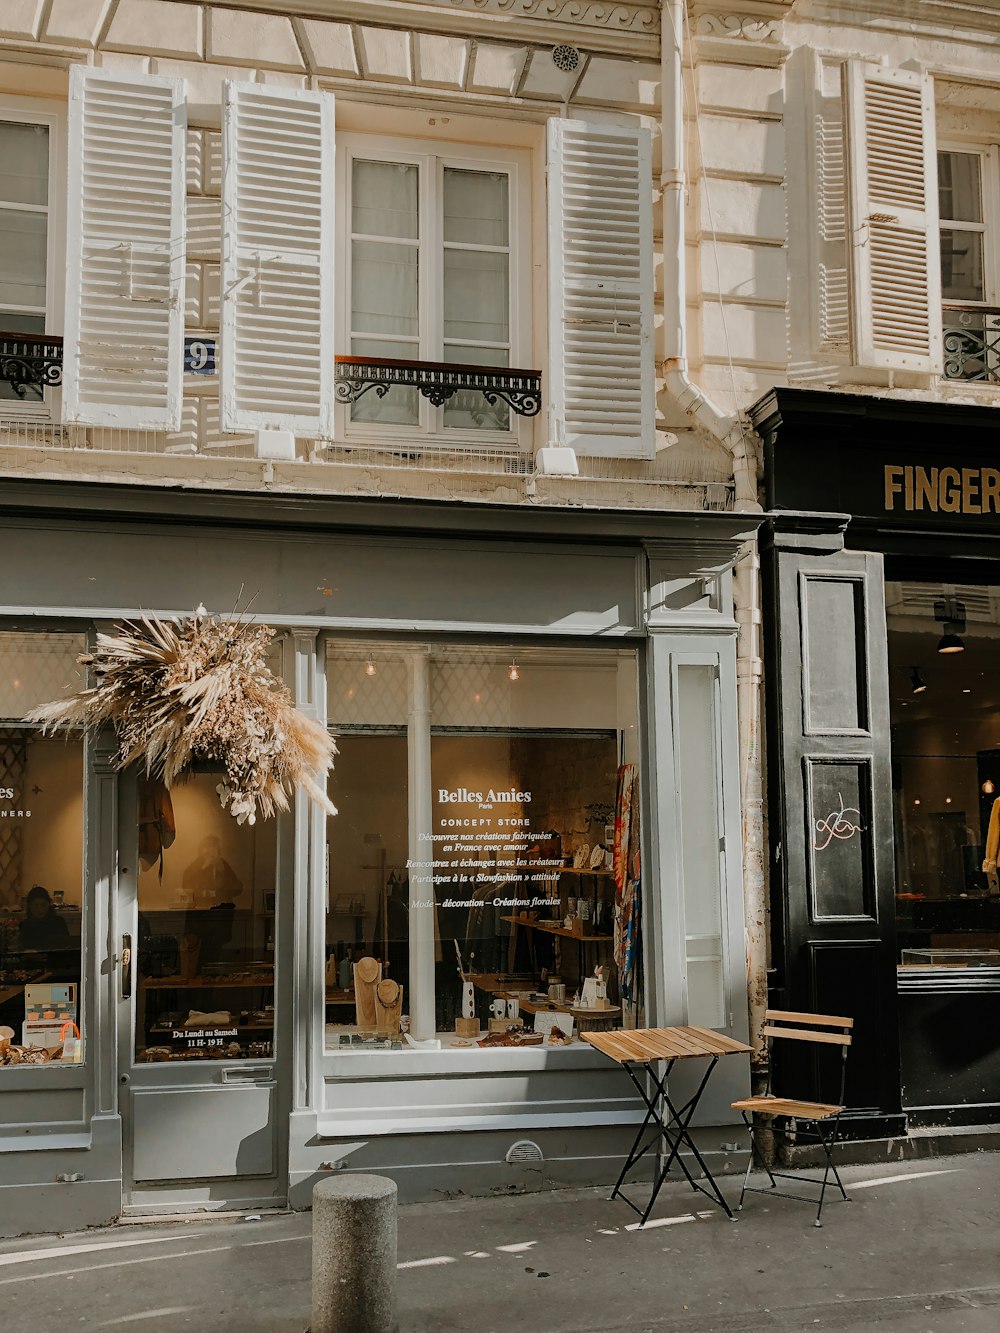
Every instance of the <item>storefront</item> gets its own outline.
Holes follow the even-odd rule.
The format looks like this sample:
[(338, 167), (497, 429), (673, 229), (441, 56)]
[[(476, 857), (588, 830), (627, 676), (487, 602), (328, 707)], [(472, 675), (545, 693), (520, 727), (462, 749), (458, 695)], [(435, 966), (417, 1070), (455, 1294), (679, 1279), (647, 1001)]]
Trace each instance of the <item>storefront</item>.
[[(586, 1027), (690, 1021), (746, 1035), (732, 564), (756, 522), (741, 515), (514, 509), (11, 483), (5, 490), (0, 690), (0, 1022), (8, 1041), (0, 1070), (0, 1215), (4, 1231), (67, 1229), (130, 1213), (308, 1203), (312, 1184), (329, 1169), (378, 1169), (395, 1175), (407, 1199), (445, 1190), (519, 1189), (612, 1179), (640, 1112), (621, 1073), (579, 1040)], [(300, 798), (287, 816), (240, 826), (217, 802), (218, 773), (199, 770), (169, 793), (132, 771), (116, 772), (112, 737), (48, 738), (22, 720), (31, 707), (82, 688), (77, 656), (94, 632), (146, 611), (181, 617), (200, 604), (219, 612), (252, 601), (252, 616), (276, 629), (271, 662), (304, 712), (327, 723), (340, 749), (329, 786), (335, 818)], [(747, 1086), (747, 1066), (728, 1060), (714, 1078), (698, 1132), (721, 1168), (734, 1138), (730, 1100)]]
[[(751, 417), (765, 441), (769, 525), (764, 539), (768, 646), (768, 728), (775, 994), (784, 1007), (849, 1014), (858, 1020), (847, 1080), (854, 1134), (862, 1138), (901, 1133), (905, 1126), (995, 1122), (1000, 1105), (1000, 891), (997, 876), (1000, 768), (1000, 472), (997, 466), (995, 407), (945, 404), (778, 388), (755, 406)], [(824, 1069), (802, 1067), (798, 1075), (821, 1094)]]

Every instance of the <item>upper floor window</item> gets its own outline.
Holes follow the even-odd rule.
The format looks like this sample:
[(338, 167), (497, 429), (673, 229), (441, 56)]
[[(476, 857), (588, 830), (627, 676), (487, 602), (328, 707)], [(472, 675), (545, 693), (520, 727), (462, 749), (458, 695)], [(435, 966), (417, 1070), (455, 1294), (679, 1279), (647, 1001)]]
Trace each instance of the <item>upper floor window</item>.
[[(58, 263), (56, 244), (62, 213), (56, 182), (61, 150), (59, 146), (62, 122), (59, 111), (33, 99), (0, 98), (0, 333), (31, 335), (52, 333), (59, 329), (61, 284), (55, 280)], [(0, 402), (21, 405), (17, 411), (44, 412), (41, 402), (43, 391), (36, 378), (11, 361), (0, 380)]]
[(49, 185), (49, 132), (47, 126), (0, 119), (0, 327), (11, 332), (45, 332)]
[[(341, 188), (350, 241), (343, 249), (344, 326), (341, 344), (355, 356), (499, 367), (522, 364), (522, 350), (527, 346), (527, 254), (530, 223), (523, 215), (526, 202), (524, 154), (496, 149), (481, 157), (415, 151), (404, 142), (344, 136)], [(511, 433), (511, 413), (502, 400), (491, 406), (478, 391), (460, 391), (438, 407), (421, 397), (416, 389), (395, 387), (381, 398), (370, 392), (350, 406), (350, 424), (377, 424), (391, 432), (449, 435), (459, 432)]]
[(997, 197), (1000, 187), (997, 147), (965, 146), (938, 152), (938, 196), (940, 227), (941, 284), (944, 307), (944, 341), (945, 377), (994, 382), (1000, 380), (1000, 320), (997, 254)]

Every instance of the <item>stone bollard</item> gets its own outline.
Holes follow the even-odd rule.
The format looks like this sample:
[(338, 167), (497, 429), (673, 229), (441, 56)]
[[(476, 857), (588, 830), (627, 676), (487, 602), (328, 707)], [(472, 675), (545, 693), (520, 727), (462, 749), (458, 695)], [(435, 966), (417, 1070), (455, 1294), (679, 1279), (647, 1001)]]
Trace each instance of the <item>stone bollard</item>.
[(312, 1316), (310, 1333), (396, 1333), (397, 1187), (393, 1180), (376, 1175), (346, 1174), (322, 1180), (313, 1189), (312, 1260)]

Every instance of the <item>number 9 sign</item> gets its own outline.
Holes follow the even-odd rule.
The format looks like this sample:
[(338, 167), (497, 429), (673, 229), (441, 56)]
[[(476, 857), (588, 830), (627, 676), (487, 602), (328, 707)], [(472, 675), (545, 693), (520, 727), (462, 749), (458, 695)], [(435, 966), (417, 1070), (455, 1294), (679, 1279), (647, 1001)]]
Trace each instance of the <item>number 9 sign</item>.
[(214, 339), (200, 338), (184, 338), (184, 369), (185, 373), (212, 375), (216, 373), (216, 343)]

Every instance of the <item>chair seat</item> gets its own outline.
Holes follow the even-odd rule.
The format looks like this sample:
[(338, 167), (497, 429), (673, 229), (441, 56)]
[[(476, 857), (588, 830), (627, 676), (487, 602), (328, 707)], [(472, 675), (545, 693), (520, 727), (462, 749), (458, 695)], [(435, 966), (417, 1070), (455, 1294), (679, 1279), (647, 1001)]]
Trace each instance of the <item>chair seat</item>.
[(805, 1101), (799, 1101), (771, 1096), (759, 1095), (731, 1103), (732, 1108), (747, 1111), (758, 1111), (769, 1115), (790, 1116), (813, 1120), (822, 1120), (837, 1114), (843, 1110), (842, 1106)]

